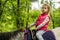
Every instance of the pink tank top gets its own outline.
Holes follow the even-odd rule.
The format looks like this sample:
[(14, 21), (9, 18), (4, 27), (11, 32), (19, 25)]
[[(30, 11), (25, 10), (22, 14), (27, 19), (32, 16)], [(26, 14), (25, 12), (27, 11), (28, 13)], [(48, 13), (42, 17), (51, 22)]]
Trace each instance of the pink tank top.
[[(47, 16), (49, 17), (49, 19), (50, 21), (50, 18), (46, 12), (44, 15), (44, 13), (40, 15), (39, 15), (37, 20), (36, 23), (36, 27), (42, 23)], [(44, 25), (44, 26), (38, 29), (38, 30), (42, 30), (47, 31), (49, 21)]]

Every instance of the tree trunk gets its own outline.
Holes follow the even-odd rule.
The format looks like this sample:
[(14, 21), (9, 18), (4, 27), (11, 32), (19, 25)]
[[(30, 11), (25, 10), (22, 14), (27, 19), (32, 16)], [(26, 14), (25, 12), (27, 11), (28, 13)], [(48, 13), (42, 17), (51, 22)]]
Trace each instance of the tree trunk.
[(26, 20), (26, 29), (27, 29), (29, 17), (29, 2), (30, 1), (26, 0), (26, 10), (27, 8), (26, 13), (27, 11), (27, 16), (28, 16)]
[(18, 22), (20, 22), (18, 18), (19, 12), (19, 6), (20, 0), (18, 0), (17, 3), (17, 14), (16, 12), (17, 19), (16, 17), (17, 24), (17, 28), (20, 28), (20, 23)]

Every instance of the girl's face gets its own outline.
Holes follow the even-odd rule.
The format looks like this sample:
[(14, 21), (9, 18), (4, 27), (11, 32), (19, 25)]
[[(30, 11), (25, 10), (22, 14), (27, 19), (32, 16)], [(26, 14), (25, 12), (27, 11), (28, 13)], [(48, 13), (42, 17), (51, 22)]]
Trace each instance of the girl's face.
[(48, 13), (48, 6), (44, 5), (41, 10), (43, 14), (44, 13)]

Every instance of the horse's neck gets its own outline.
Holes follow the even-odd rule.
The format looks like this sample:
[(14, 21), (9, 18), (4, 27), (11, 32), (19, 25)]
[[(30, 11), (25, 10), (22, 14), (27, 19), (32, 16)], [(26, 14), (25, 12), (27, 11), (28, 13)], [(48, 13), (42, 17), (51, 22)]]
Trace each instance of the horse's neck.
[(21, 39), (19, 40), (24, 40), (24, 33), (22, 32), (20, 32), (15, 35), (17, 36), (13, 36), (9, 39), (12, 40), (16, 40)]

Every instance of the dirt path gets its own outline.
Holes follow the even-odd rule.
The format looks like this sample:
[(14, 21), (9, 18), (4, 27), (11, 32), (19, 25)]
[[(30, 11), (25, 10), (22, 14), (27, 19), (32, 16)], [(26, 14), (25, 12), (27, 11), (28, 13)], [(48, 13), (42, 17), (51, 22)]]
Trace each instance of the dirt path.
[(58, 28), (52, 29), (52, 30), (55, 36), (56, 40), (60, 40), (60, 27), (56, 27)]

